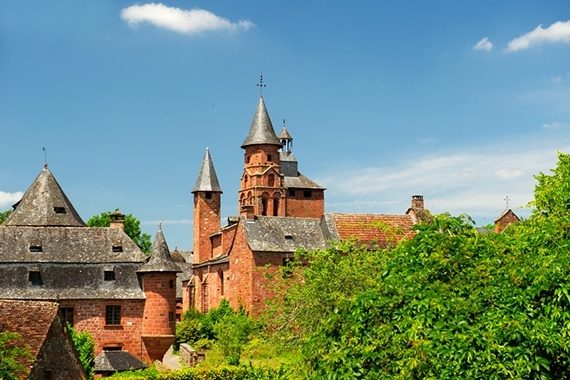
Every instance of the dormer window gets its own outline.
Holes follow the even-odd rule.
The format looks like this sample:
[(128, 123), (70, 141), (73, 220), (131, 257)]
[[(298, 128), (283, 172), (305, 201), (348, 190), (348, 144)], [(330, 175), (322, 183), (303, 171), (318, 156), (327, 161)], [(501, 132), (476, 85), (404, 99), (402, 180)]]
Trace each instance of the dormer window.
[(29, 278), (28, 278), (30, 285), (35, 286), (39, 286), (43, 285), (43, 283), (40, 271), (29, 271)]
[(43, 252), (42, 246), (40, 245), (30, 245), (29, 247), (29, 251), (32, 252)]
[(66, 214), (66, 210), (65, 207), (54, 207), (54, 212), (57, 214)]
[(293, 235), (288, 233), (287, 232), (284, 236), (286, 240), (293, 240)]
[(120, 245), (113, 245), (112, 248), (112, 252), (118, 253), (123, 252), (123, 247)]
[(105, 270), (104, 273), (104, 281), (113, 281), (117, 278), (115, 278), (115, 274), (114, 270)]

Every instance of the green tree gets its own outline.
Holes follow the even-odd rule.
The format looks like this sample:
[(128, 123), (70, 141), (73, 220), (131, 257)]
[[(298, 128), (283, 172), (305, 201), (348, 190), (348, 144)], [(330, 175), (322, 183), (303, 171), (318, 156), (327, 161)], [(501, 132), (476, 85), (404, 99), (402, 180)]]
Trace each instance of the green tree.
[[(142, 251), (148, 254), (150, 253), (152, 244), (150, 235), (142, 232), (139, 219), (131, 214), (125, 215), (124, 226), (125, 232), (137, 245)], [(91, 227), (109, 227), (111, 221), (110, 216), (111, 212), (107, 211), (89, 218), (86, 224)]]
[(19, 334), (7, 331), (2, 331), (0, 334), (0, 379), (7, 380), (16, 380), (26, 373), (26, 363), (31, 357), (29, 352), (25, 347), (24, 343)]
[(93, 379), (94, 375), (94, 357), (95, 343), (91, 335), (87, 332), (79, 332), (72, 327), (69, 323), (67, 326), (67, 330), (72, 341), (75, 349), (79, 357), (82, 366), (87, 376), (87, 380)]
[(0, 212), (0, 224), (1, 224), (8, 218), (11, 213), (11, 211), (10, 210), (6, 210), (8, 211)]

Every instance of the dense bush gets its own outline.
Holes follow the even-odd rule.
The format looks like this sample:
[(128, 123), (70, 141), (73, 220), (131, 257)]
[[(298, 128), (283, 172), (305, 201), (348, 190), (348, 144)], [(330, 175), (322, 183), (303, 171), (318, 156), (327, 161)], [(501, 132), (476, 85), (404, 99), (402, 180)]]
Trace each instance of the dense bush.
[(283, 368), (256, 368), (249, 366), (221, 366), (215, 369), (209, 368), (205, 369), (199, 368), (192, 368), (175, 371), (157, 371), (154, 367), (146, 370), (133, 371), (116, 374), (110, 378), (115, 379), (134, 379), (169, 380), (288, 380), (292, 378), (290, 372)]
[(79, 332), (70, 325), (68, 323), (66, 328), (68, 332), (79, 358), (82, 366), (88, 379), (93, 379), (94, 375), (94, 357), (95, 343), (93, 339), (89, 333), (85, 331)]

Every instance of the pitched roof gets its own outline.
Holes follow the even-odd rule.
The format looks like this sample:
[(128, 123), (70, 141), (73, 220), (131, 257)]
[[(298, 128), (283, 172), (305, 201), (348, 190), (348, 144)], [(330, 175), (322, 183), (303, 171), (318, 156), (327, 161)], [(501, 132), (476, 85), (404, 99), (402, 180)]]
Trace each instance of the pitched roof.
[(145, 263), (137, 272), (181, 272), (181, 271), (177, 263), (173, 261), (161, 228), (159, 228), (154, 241), (151, 255), (147, 263)]
[(36, 178), (17, 205), (15, 209), (10, 215), (4, 223), (5, 226), (84, 226), (85, 224), (78, 214), (51, 172), (46, 165)]
[(260, 216), (253, 220), (249, 220), (242, 218), (244, 225), (247, 241), (252, 251), (279, 252), (292, 252), (300, 248), (313, 249), (326, 248), (326, 242), (325, 235), (321, 227), (321, 220), (316, 218), (282, 217), (264, 216)]
[(56, 318), (59, 306), (57, 302), (33, 301), (11, 300), (0, 300), (0, 331), (11, 331), (19, 334), (28, 347), (30, 354), (34, 357), (30, 361), (34, 361), (43, 345), (54, 318)]
[(377, 245), (382, 247), (399, 241), (404, 238), (413, 236), (414, 234), (412, 227), (414, 223), (410, 215), (361, 214), (342, 214), (334, 213), (329, 215), (335, 225), (334, 237), (341, 240), (350, 239), (355, 239), (360, 243), (368, 245)]
[(520, 221), (520, 219), (510, 208), (506, 208), (495, 220), (495, 222), (496, 222), (506, 217), (510, 217), (517, 220), (518, 221)]
[(194, 188), (192, 189), (192, 193), (203, 191), (222, 192), (219, 183), (215, 170), (213, 162), (211, 158), (210, 153), (207, 147), (196, 182)]
[(286, 188), (309, 189), (320, 189), (324, 190), (325, 188), (319, 185), (315, 182), (298, 172), (298, 176), (285, 176), (283, 182), (283, 186)]
[(274, 145), (281, 146), (281, 144), (275, 133), (268, 113), (265, 104), (263, 97), (260, 97), (259, 100), (255, 115), (254, 115), (248, 135), (242, 144), (241, 148), (252, 145)]
[(287, 129), (286, 127), (283, 127), (282, 131), (280, 132), (279, 139), (284, 140), (282, 139), (289, 140), (293, 140), (293, 139), (291, 135)]
[(95, 372), (112, 372), (119, 371), (136, 370), (146, 368), (146, 365), (127, 351), (109, 351), (103, 350), (100, 354), (95, 357), (94, 364), (94, 368)]

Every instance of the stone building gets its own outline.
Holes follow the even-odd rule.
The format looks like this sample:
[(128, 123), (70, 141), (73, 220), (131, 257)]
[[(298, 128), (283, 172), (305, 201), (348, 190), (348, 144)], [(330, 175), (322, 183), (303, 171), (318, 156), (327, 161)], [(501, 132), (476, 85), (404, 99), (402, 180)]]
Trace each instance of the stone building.
[(298, 248), (312, 249), (325, 248), (330, 241), (353, 238), (366, 245), (382, 247), (413, 235), (412, 226), (430, 215), (424, 207), (423, 196), (413, 196), (411, 207), (402, 215), (357, 214), (325, 213), (324, 188), (299, 172), (298, 162), (293, 152), (293, 137), (285, 127), (278, 137), (274, 130), (263, 97), (260, 97), (249, 132), (241, 146), (244, 151), (244, 161), (238, 194), (238, 216), (228, 218), (226, 226), (221, 226), (221, 189), (210, 153), (207, 149), (192, 193), (194, 198), (194, 252), (192, 266), (192, 275), (183, 280), (183, 310), (191, 308), (204, 312), (218, 305), (222, 299), (227, 299), (234, 308), (242, 305), (247, 311), (256, 314), (269, 295), (265, 270), (284, 265)]
[(71, 341), (68, 336), (58, 312), (59, 307), (56, 302), (36, 301), (0, 300), (0, 331), (8, 331), (18, 333), (21, 339), (21, 347), (27, 349), (30, 356), (21, 363), (25, 369), (25, 373), (20, 377), (24, 379), (47, 379), (54, 380), (85, 379), (86, 377), (79, 359)]
[(157, 233), (149, 260), (123, 230), (124, 215), (117, 212), (112, 215), (111, 227), (103, 228), (86, 226), (46, 165), (34, 181), (6, 221), (0, 227), (0, 298), (14, 300), (37, 300), (58, 302), (63, 319), (80, 331), (87, 331), (94, 337), (96, 344), (96, 354), (106, 351), (124, 351), (145, 362), (160, 360), (174, 339), (176, 296), (176, 275), (180, 268), (172, 261), (161, 229)]

